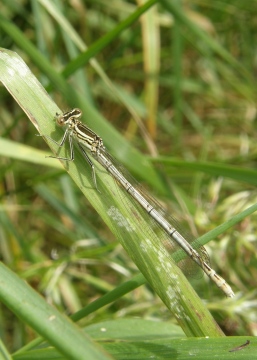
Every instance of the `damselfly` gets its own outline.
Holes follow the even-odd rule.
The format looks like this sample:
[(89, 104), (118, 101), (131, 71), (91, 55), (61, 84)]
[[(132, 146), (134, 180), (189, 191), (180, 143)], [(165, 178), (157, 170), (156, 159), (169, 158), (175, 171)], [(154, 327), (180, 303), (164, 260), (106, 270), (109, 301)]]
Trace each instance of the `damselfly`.
[[(104, 147), (102, 139), (95, 133), (80, 121), (82, 114), (80, 109), (76, 108), (61, 115), (56, 114), (56, 120), (58, 125), (63, 126), (67, 126), (63, 137), (60, 143), (58, 143), (50, 137), (49, 139), (61, 147), (65, 142), (68, 136), (70, 147), (70, 158), (49, 156), (55, 158), (63, 160), (74, 161), (73, 139), (77, 141), (78, 146), (86, 160), (91, 167), (94, 186), (97, 190), (97, 183), (94, 165), (87, 153), (88, 150), (92, 157), (105, 168), (135, 201), (139, 204), (141, 208), (145, 210), (149, 217), (164, 230), (168, 237), (171, 244), (175, 242), (208, 276), (228, 297), (233, 297), (234, 293), (226, 281), (213, 270), (208, 263), (208, 257), (204, 256), (205, 252), (205, 248), (194, 249), (189, 242), (186, 235), (182, 235), (179, 230), (180, 226), (177, 226), (177, 221), (171, 216), (166, 216), (165, 212), (158, 203), (158, 202), (149, 196), (142, 188), (138, 186), (137, 182), (130, 176), (128, 181), (121, 168), (117, 165), (117, 161), (113, 159)], [(170, 246), (171, 249), (175, 247)]]

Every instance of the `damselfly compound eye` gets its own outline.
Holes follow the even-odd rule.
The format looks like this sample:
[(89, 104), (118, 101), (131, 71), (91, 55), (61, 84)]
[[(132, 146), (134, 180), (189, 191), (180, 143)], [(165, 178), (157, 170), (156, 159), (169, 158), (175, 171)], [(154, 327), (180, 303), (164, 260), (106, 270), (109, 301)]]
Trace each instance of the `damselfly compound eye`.
[(74, 118), (79, 119), (82, 115), (82, 111), (78, 108), (76, 108), (74, 109), (69, 112), (69, 116)]

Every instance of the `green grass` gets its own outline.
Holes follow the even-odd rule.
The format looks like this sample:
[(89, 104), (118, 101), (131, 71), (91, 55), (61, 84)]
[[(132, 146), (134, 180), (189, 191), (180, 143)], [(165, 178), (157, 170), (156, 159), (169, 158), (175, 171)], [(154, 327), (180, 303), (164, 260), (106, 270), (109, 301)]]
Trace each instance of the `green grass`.
[[(223, 355), (232, 356), (228, 351), (254, 336), (256, 281), (256, 192), (255, 147), (256, 93), (254, 81), (254, 2), (250, 6), (243, 1), (210, 3), (202, 1), (182, 6), (180, 2), (162, 0), (154, 7), (155, 1), (148, 1), (141, 9), (126, 1), (109, 2), (81, 2), (79, 10), (60, 2), (35, 2), (20, 9), (6, 2), (0, 16), (1, 41), (0, 73), (2, 84), (0, 138), (1, 169), (0, 258), (2, 262), (0, 281), (2, 352), (6, 358), (16, 351), (14, 358), (21, 359), (27, 356), (49, 358), (56, 355), (47, 345), (46, 341), (67, 358), (80, 358), (86, 351), (93, 358), (105, 356), (96, 341), (115, 358), (120, 358), (127, 340), (127, 353), (136, 358), (140, 351), (139, 335), (145, 345), (150, 338), (152, 346), (139, 356), (148, 358), (154, 354), (162, 358), (171, 354), (166, 342), (183, 336), (181, 330), (189, 337), (210, 336), (209, 344), (202, 339), (175, 341), (176, 354), (181, 354), (186, 343), (190, 354), (200, 341), (204, 359), (212, 357), (214, 348)], [(181, 272), (166, 254), (163, 259), (157, 255), (161, 242), (151, 234), (152, 244), (147, 253), (142, 253), (142, 242), (146, 235), (143, 230), (147, 221), (126, 197), (126, 207), (112, 178), (96, 164), (100, 193), (93, 188), (90, 170), (77, 150), (75, 163), (63, 163), (66, 172), (57, 160), (47, 159), (43, 139), (34, 135), (38, 132), (60, 140), (63, 133), (53, 122), (55, 113), (75, 107), (82, 108), (84, 122), (103, 138), (106, 147), (137, 179), (181, 220), (202, 244), (206, 244), (213, 268), (229, 282), (236, 294), (235, 300), (225, 299), (222, 293), (204, 277), (192, 282), (195, 292)], [(120, 232), (107, 210), (113, 205), (136, 227), (136, 234)], [(249, 359), (254, 348), (254, 339), (248, 347), (236, 354)], [(58, 327), (48, 326), (51, 310), (49, 303), (55, 306), (54, 315), (58, 321)], [(153, 336), (149, 335), (155, 320), (161, 325)], [(214, 320), (220, 325), (225, 334), (238, 337), (222, 339), (222, 333)], [(83, 328), (95, 341), (83, 337), (79, 327)], [(99, 336), (96, 329), (107, 327), (108, 331)], [(142, 319), (135, 324), (125, 322), (135, 317)], [(79, 326), (72, 323), (63, 314), (70, 316)], [(19, 282), (20, 278), (26, 280), (31, 287)], [(50, 142), (51, 150), (56, 153), (56, 146)], [(115, 346), (107, 345), (111, 338)], [(60, 152), (68, 154), (68, 147)], [(107, 228), (115, 233), (117, 241)], [(51, 98), (44, 91), (42, 84)]]

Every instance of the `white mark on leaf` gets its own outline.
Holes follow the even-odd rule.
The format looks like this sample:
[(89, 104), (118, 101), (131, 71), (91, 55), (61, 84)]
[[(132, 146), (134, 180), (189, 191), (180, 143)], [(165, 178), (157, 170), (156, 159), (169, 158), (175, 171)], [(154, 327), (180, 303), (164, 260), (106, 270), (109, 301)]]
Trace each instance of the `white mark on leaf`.
[(125, 218), (118, 209), (113, 206), (111, 206), (107, 212), (107, 213), (116, 223), (118, 227), (120, 227), (125, 228), (128, 232), (132, 232), (135, 231), (135, 227), (131, 224), (129, 219)]

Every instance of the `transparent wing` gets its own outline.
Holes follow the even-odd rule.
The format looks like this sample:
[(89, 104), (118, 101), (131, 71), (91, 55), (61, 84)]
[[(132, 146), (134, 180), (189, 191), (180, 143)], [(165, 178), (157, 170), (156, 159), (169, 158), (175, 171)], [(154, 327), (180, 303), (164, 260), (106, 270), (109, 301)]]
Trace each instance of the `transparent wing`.
[[(164, 229), (160, 226), (158, 222), (149, 215), (137, 202), (137, 201), (130, 196), (126, 192), (116, 179), (114, 179), (116, 184), (117, 194), (114, 195), (119, 197), (131, 215), (133, 220), (133, 224), (137, 224), (144, 233), (147, 238), (155, 238), (154, 234), (157, 236), (158, 240), (155, 245), (157, 251), (161, 250), (163, 245), (171, 255), (173, 259), (186, 275), (197, 278), (202, 276), (203, 272), (199, 265), (192, 260), (189, 256), (176, 242), (172, 237), (168, 235)], [(147, 192), (133, 177), (126, 169), (119, 164), (117, 160), (108, 153), (104, 152), (105, 157), (112, 163), (127, 180), (149, 203), (152, 206), (175, 228), (198, 253), (203, 261), (208, 264), (210, 263), (208, 254), (205, 248), (200, 245), (198, 241), (184, 230), (178, 220), (169, 214), (163, 208), (154, 198), (150, 196)], [(142, 230), (142, 224), (138, 221), (141, 217), (147, 220), (148, 226), (144, 225)]]

